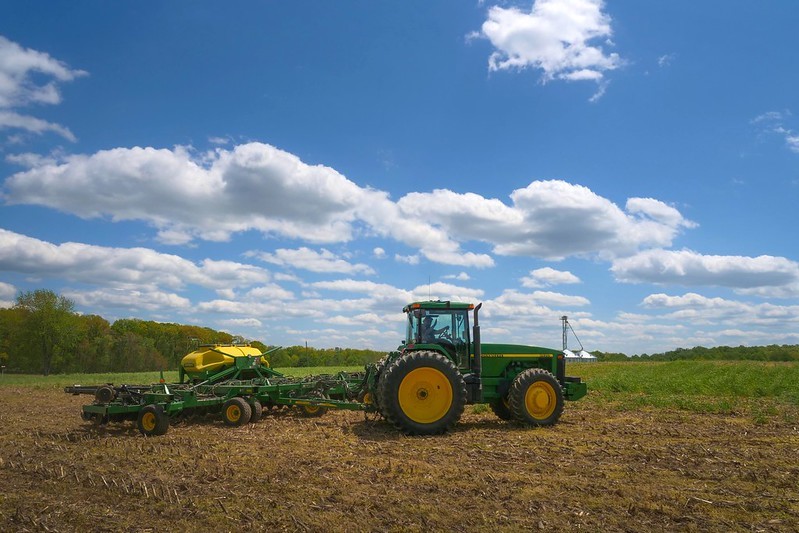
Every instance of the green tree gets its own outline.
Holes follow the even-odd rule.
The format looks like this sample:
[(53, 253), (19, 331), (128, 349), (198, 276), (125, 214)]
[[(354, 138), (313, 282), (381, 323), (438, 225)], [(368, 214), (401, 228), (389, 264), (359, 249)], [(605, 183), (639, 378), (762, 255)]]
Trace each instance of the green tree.
[(53, 291), (40, 289), (35, 291), (22, 293), (18, 296), (15, 308), (22, 310), (24, 314), (23, 325), (23, 330), (28, 341), (32, 357), (39, 362), (39, 369), (45, 375), (49, 375), (53, 369), (53, 365), (55, 361), (59, 362), (68, 357), (67, 347), (75, 344), (74, 326), (75, 322), (74, 303), (66, 297), (60, 296)]

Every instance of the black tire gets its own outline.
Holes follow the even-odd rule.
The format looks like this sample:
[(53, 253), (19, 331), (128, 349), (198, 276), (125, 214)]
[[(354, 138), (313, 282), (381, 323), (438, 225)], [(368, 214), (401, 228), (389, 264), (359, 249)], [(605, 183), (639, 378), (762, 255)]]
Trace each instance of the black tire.
[(169, 418), (166, 414), (161, 406), (155, 404), (151, 404), (142, 408), (137, 418), (137, 427), (142, 434), (146, 436), (159, 436), (167, 433), (169, 426)]
[(252, 409), (245, 399), (240, 397), (234, 397), (224, 403), (222, 409), (222, 417), (225, 424), (234, 427), (243, 425), (249, 422), (252, 413)]
[(510, 407), (507, 396), (493, 400), (489, 404), (492, 410), (497, 417), (503, 420), (507, 421), (514, 420), (514, 416), (510, 409)]
[(383, 413), (380, 400), (379, 387), (381, 377), (384, 372), (388, 359), (388, 355), (384, 355), (376, 364), (376, 368), (375, 383), (376, 384), (375, 391), (367, 391), (367, 394), (370, 394), (371, 399), (378, 413), (385, 417)]
[(263, 408), (261, 403), (255, 398), (250, 405), (251, 409), (251, 415), (248, 423), (257, 423), (261, 419), (263, 412)]
[(463, 378), (454, 363), (443, 355), (430, 351), (420, 351), (401, 356), (385, 367), (377, 390), (382, 413), (390, 423), (408, 435), (428, 435), (444, 433), (457, 423), (465, 408), (467, 393)]
[[(299, 405), (300, 413), (305, 417), (311, 418), (315, 418), (320, 417), (327, 413), (328, 409), (327, 407), (318, 405)], [(319, 392), (311, 392), (310, 397), (321, 399), (325, 399), (324, 395)]]
[(525, 424), (535, 426), (549, 426), (555, 424), (561, 416), (564, 406), (564, 398), (561, 385), (551, 373), (542, 369), (527, 369), (515, 377), (508, 394), (509, 408), (515, 419)]

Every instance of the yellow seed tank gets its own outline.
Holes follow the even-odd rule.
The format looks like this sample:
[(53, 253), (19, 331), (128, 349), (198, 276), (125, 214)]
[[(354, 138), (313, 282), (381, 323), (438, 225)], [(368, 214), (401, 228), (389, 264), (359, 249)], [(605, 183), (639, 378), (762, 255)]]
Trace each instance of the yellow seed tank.
[(233, 366), (237, 357), (254, 356), (261, 356), (260, 361), (262, 365), (269, 367), (269, 363), (258, 349), (245, 344), (216, 344), (202, 346), (183, 357), (181, 364), (184, 373), (191, 378), (197, 378), (215, 373)]

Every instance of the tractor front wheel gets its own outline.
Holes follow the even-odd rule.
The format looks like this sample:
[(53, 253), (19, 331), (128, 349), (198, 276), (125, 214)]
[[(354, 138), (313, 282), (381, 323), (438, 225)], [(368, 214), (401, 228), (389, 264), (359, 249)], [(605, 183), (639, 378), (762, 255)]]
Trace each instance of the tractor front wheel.
[(252, 409), (245, 399), (240, 397), (235, 397), (228, 400), (223, 404), (222, 413), (223, 420), (226, 425), (233, 426), (240, 426), (249, 422), (252, 413)]
[(561, 386), (554, 376), (548, 371), (541, 369), (528, 369), (517, 375), (512, 384), (508, 395), (510, 411), (516, 420), (529, 425), (538, 426), (549, 426), (555, 424), (561, 416), (564, 406), (564, 398)]
[(386, 366), (380, 379), (378, 390), (379, 403), (382, 413), (388, 421), (407, 434), (412, 435), (422, 435), (439, 434), (448, 430), (461, 418), (466, 402), (466, 387), (462, 376), (453, 362), (441, 354), (430, 351), (420, 351), (401, 356)]
[(137, 419), (137, 426), (140, 432), (146, 436), (159, 436), (167, 433), (169, 426), (169, 419), (162, 407), (156, 404), (151, 404), (142, 408)]

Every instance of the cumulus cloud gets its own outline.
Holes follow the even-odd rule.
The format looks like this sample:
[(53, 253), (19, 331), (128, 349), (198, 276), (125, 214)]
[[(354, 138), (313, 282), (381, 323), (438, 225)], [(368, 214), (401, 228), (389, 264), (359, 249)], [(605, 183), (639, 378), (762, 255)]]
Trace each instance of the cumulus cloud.
[(560, 271), (549, 267), (546, 267), (530, 271), (530, 275), (521, 279), (522, 285), (527, 288), (537, 288), (563, 284), (574, 284), (582, 282), (579, 278), (570, 272), (566, 271)]
[(293, 250), (287, 249), (277, 249), (274, 253), (262, 252), (247, 252), (246, 256), (255, 257), (263, 261), (280, 266), (289, 267), (322, 273), (352, 273), (375, 274), (374, 270), (366, 264), (353, 264), (341, 259), (327, 249), (322, 249), (318, 252), (305, 247)]
[(17, 293), (17, 290), (15, 286), (11, 284), (3, 282), (0, 282), (0, 308), (8, 308), (13, 307)]
[(1, 35), (0, 38), (0, 129), (19, 129), (39, 134), (46, 132), (54, 132), (71, 141), (75, 141), (75, 137), (69, 129), (63, 126), (17, 112), (12, 110), (34, 104), (58, 104), (62, 101), (58, 83), (68, 82), (88, 73), (84, 71), (70, 68), (64, 63), (43, 52), (25, 48)]
[(70, 289), (63, 291), (63, 295), (73, 301), (80, 306), (104, 309), (115, 308), (151, 311), (170, 310), (185, 310), (191, 307), (191, 300), (173, 293), (146, 288), (141, 289), (127, 288), (116, 288), (81, 291)]
[(690, 321), (694, 325), (743, 327), (747, 328), (790, 325), (794, 324), (799, 325), (799, 305), (783, 306), (767, 303), (756, 304), (717, 297), (708, 297), (695, 293), (691, 293), (675, 296), (660, 293), (647, 296), (642, 302), (642, 306), (647, 309), (669, 311), (663, 318), (686, 322)]
[(627, 213), (609, 200), (598, 195), (586, 187), (559, 180), (533, 181), (525, 188), (515, 190), (511, 194), (512, 205), (507, 205), (497, 199), (488, 199), (472, 193), (460, 194), (445, 190), (436, 190), (431, 193), (411, 193), (400, 199), (398, 204), (404, 213), (418, 217), (424, 215), (430, 223), (446, 228), (447, 233), (460, 240), (476, 240), (491, 243), (496, 254), (561, 259), (568, 256), (597, 254), (608, 258), (632, 253), (641, 248), (670, 245), (682, 229), (694, 227), (694, 223), (686, 219), (675, 209), (657, 200), (633, 198), (627, 201)]
[(720, 286), (732, 288), (742, 292), (747, 291), (757, 291), (774, 296), (799, 296), (799, 264), (786, 258), (763, 255), (756, 257), (705, 255), (689, 250), (676, 251), (656, 249), (647, 250), (632, 256), (615, 260), (611, 268), (617, 280), (634, 283), (645, 282), (663, 284), (678, 284), (686, 286)]
[[(452, 266), (486, 268), (495, 265), (491, 255), (464, 250), (461, 243), (478, 240), (491, 245), (495, 254), (541, 257), (550, 259), (598, 254), (606, 258), (633, 253), (642, 248), (669, 246), (682, 229), (695, 227), (677, 209), (652, 198), (629, 198), (624, 210), (585, 187), (558, 180), (534, 181), (510, 194), (511, 203), (470, 193), (436, 190), (429, 193), (410, 193), (394, 202), (382, 191), (360, 187), (330, 167), (308, 165), (293, 155), (266, 144), (250, 143), (197, 155), (183, 146), (172, 149), (139, 148), (103, 150), (94, 154), (41, 158), (19, 158), (33, 166), (6, 179), (4, 190), (6, 203), (43, 205), (85, 218), (108, 217), (115, 221), (142, 220), (157, 228), (160, 241), (171, 244), (188, 244), (197, 239), (224, 241), (237, 232), (252, 230), (313, 243), (342, 243), (364, 233), (392, 239), (419, 251), (415, 254), (394, 256), (396, 260), (418, 265), (420, 258)], [(284, 265), (330, 272), (372, 274), (369, 266), (347, 262), (324, 249), (317, 253), (305, 247), (263, 255), (261, 259)]]
[(532, 68), (541, 70), (543, 83), (557, 79), (571, 81), (593, 81), (600, 84), (600, 92), (604, 92), (604, 73), (620, 67), (622, 61), (617, 53), (606, 53), (603, 48), (612, 36), (611, 17), (603, 12), (604, 4), (603, 0), (536, 0), (528, 12), (515, 7), (505, 8), (497, 6), (491, 7), (479, 33), (472, 35), (487, 38), (495, 48), (489, 59), (489, 71)]
[(213, 289), (252, 285), (269, 279), (268, 272), (255, 266), (232, 262), (206, 259), (196, 263), (175, 255), (161, 253), (145, 248), (115, 248), (71, 242), (54, 244), (6, 230), (0, 228), (0, 270), (25, 273), (32, 276), (46, 275), (91, 284), (107, 284), (145, 286), (154, 285), (178, 289), (190, 284)]
[(7, 203), (44, 205), (85, 218), (108, 216), (113, 220), (144, 220), (157, 228), (162, 243), (185, 244), (196, 238), (214, 241), (226, 241), (233, 233), (252, 230), (318, 243), (347, 242), (353, 238), (355, 223), (365, 223), (370, 231), (419, 249), (422, 255), (432, 261), (465, 266), (486, 267), (494, 264), (488, 255), (466, 252), (442, 229), (434, 227), (423, 220), (409, 220), (385, 192), (360, 187), (333, 169), (322, 165), (308, 165), (295, 156), (266, 144), (248, 143), (229, 150), (220, 149), (196, 156), (188, 148), (162, 149), (133, 147), (100, 151), (92, 155), (71, 155), (57, 162), (45, 161), (8, 178), (4, 184)]

